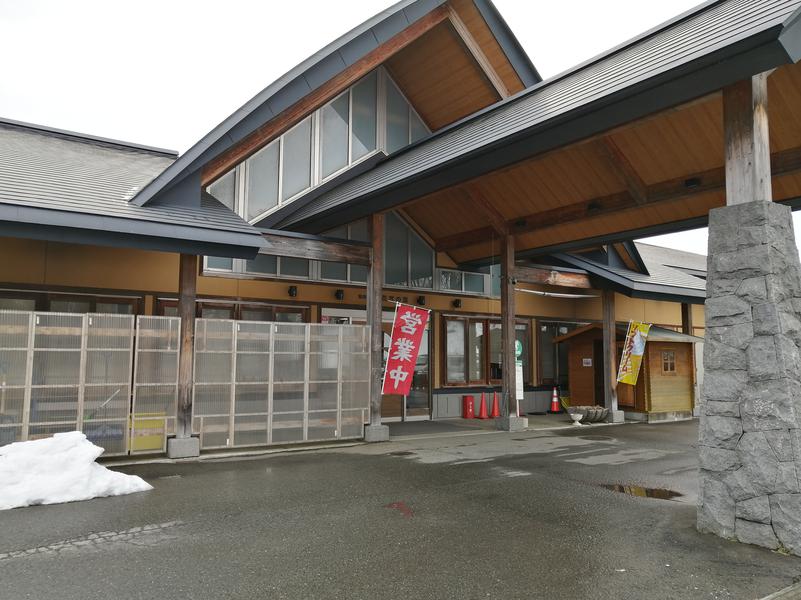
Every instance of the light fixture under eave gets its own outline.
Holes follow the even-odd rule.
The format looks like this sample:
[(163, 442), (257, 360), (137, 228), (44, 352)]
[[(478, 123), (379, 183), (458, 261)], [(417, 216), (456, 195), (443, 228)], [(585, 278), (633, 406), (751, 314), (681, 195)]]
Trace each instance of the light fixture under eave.
[(572, 299), (595, 298), (599, 297), (598, 295), (586, 294), (572, 294), (566, 293), (546, 292), (535, 290), (515, 288), (515, 291), (532, 294), (543, 297), (566, 298)]

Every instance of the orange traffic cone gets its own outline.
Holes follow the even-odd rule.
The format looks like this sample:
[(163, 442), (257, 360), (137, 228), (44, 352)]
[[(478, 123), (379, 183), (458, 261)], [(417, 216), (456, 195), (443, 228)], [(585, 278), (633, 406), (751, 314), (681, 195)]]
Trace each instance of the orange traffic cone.
[(499, 403), (498, 396), (497, 392), (493, 392), (493, 402), (491, 412), (489, 416), (491, 418), (496, 418), (500, 417)]
[(556, 414), (561, 412), (561, 408), (558, 395), (557, 387), (553, 387), (551, 406), (549, 413)]
[(478, 414), (475, 418), (482, 419), (488, 419), (486, 402), (485, 399), (485, 395), (482, 391), (479, 410)]

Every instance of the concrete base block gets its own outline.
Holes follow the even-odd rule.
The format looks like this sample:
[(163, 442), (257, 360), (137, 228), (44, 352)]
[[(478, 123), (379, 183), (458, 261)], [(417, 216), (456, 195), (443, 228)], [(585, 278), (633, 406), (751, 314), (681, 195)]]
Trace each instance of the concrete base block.
[(365, 441), (370, 443), (379, 442), (386, 442), (390, 440), (390, 436), (389, 427), (385, 425), (367, 425), (364, 429), (364, 437)]
[(198, 437), (191, 437), (189, 438), (169, 438), (167, 441), (167, 457), (173, 459), (197, 457), (200, 456), (200, 442)]
[(607, 422), (612, 423), (625, 423), (625, 412), (621, 410), (612, 410), (607, 418)]
[(500, 417), (495, 420), (496, 426), (499, 430), (513, 432), (518, 432), (526, 430), (528, 427), (528, 419), (524, 417), (510, 416), (512, 417)]

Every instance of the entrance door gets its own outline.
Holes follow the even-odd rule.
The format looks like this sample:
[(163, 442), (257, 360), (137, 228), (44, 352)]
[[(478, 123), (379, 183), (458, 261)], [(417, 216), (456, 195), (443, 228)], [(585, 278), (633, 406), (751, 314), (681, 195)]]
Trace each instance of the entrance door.
[[(429, 420), (431, 415), (430, 390), (430, 344), (431, 322), (430, 319), (422, 338), (421, 345), (414, 372), (411, 391), (408, 396), (392, 395), (382, 395), (382, 422), (389, 422), (423, 420)], [(366, 324), (366, 312), (361, 310), (328, 308), (324, 307), (322, 311), (323, 322), (337, 323)], [(383, 346), (383, 359), (385, 364), (388, 355), (394, 312), (384, 311), (382, 318)]]

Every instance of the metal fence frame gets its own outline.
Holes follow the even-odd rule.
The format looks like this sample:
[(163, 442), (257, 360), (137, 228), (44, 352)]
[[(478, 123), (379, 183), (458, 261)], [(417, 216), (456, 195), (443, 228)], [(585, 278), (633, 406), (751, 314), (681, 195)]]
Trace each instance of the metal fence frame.
[[(136, 320), (136, 334), (132, 400), (131, 405), (129, 454), (138, 454), (158, 452), (166, 452), (167, 436), (175, 433), (177, 415), (178, 369), (180, 354), (180, 317), (146, 316), (138, 316)], [(172, 399), (165, 402), (159, 400), (157, 394), (160, 387), (162, 391), (171, 391)], [(149, 358), (154, 356), (158, 359)]]
[[(367, 422), (369, 407), (367, 390), (369, 385), (369, 334), (366, 326), (283, 323), (210, 319), (196, 319), (193, 376), (193, 433), (199, 435), (202, 449), (225, 448), (358, 438), (363, 435), (362, 426)], [(262, 356), (266, 362), (263, 379), (255, 379), (240, 368), (245, 357)], [(364, 388), (361, 399), (343, 404), (343, 385), (353, 394), (360, 383)], [(324, 406), (326, 390), (331, 391), (335, 388), (335, 403)], [(246, 389), (256, 389), (256, 399), (243, 399)], [(245, 436), (247, 431), (264, 433), (263, 439), (257, 442), (254, 435)], [(352, 365), (348, 377), (344, 377), (346, 365)], [(347, 418), (348, 427), (343, 430), (343, 413)], [(312, 406), (309, 400), (315, 400), (320, 406)], [(361, 364), (353, 356), (362, 356)], [(239, 343), (249, 337), (249, 344)], [(345, 337), (346, 329), (352, 336)], [(251, 410), (255, 406), (264, 410)], [(327, 376), (320, 375), (325, 369)], [(302, 360), (302, 369), (297, 368)]]
[[(106, 455), (125, 455), (128, 447), (128, 419), (131, 388), (131, 363), (133, 355), (134, 317), (130, 315), (56, 313), (52, 312), (0, 311), (0, 363), (12, 364), (10, 369), (1, 369), (0, 394), (0, 444), (39, 438), (63, 431), (83, 431), (93, 442), (106, 448)], [(8, 410), (7, 395), (22, 392), (22, 404), (18, 411)], [(24, 354), (24, 377), (14, 377), (14, 354), (19, 358)], [(27, 339), (24, 346), (12, 344), (16, 330)], [(9, 422), (12, 411), (20, 415), (17, 421)], [(19, 369), (21, 361), (17, 360), (15, 366)]]
[[(165, 452), (168, 436), (175, 433), (177, 417), (178, 368), (180, 353), (180, 317), (0, 311), (0, 444), (44, 437), (60, 431), (84, 431), (93, 442), (106, 448), (105, 456)], [(196, 319), (193, 378), (193, 432), (200, 435), (202, 449), (271, 445), (360, 438), (369, 416), (369, 330), (366, 326)]]

